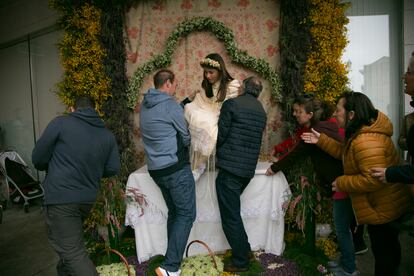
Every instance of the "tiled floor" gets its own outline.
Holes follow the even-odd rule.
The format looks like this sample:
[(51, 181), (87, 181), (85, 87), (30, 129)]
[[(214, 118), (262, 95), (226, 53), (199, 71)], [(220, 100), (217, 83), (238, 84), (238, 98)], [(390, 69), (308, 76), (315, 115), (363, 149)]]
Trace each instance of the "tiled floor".
[[(25, 213), (21, 207), (17, 205), (11, 205), (3, 212), (3, 222), (0, 226), (0, 275), (5, 276), (51, 276), (57, 275), (55, 267), (58, 260), (57, 256), (49, 246), (47, 239), (45, 222), (41, 207), (38, 205), (31, 206), (29, 213)], [(400, 236), (403, 257), (400, 269), (400, 276), (409, 276), (414, 275), (414, 237), (409, 236), (407, 232), (402, 232)], [(358, 267), (362, 276), (369, 276), (373, 275), (373, 257), (370, 250), (365, 254), (357, 257)], [(414, 220), (411, 224), (414, 225)]]

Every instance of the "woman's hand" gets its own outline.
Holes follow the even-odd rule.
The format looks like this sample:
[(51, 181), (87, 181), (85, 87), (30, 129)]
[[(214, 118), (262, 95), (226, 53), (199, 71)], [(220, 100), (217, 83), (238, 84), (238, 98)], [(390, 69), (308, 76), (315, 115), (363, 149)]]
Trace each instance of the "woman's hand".
[(266, 172), (265, 175), (267, 176), (271, 176), (275, 174), (275, 172), (272, 172), (274, 171), (270, 168), (272, 167), (269, 167)]
[(320, 135), (320, 133), (316, 131), (312, 128), (311, 129), (312, 132), (305, 132), (301, 135), (301, 139), (306, 143), (312, 144), (316, 144), (318, 142)]
[(337, 184), (336, 179), (333, 183), (332, 181), (332, 191), (337, 192), (342, 192), (337, 188)]
[(386, 168), (370, 168), (371, 176), (375, 178), (384, 183), (387, 183), (385, 174), (386, 172)]

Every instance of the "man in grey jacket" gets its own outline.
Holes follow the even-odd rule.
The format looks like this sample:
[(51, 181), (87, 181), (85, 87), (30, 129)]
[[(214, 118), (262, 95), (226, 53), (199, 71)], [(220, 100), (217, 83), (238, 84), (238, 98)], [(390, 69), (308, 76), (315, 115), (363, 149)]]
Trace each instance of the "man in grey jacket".
[(190, 134), (185, 120), (182, 106), (177, 103), (173, 97), (176, 91), (177, 83), (173, 72), (163, 68), (154, 75), (154, 83), (155, 89), (148, 90), (141, 105), (140, 118), (140, 125), (143, 143), (147, 158), (147, 164), (149, 173), (155, 182), (160, 188), (169, 211), (167, 224), (168, 244), (165, 259), (155, 271), (158, 276), (173, 276), (181, 274), (179, 269), (192, 225), (196, 216), (195, 193), (195, 182), (190, 168), (189, 157)]

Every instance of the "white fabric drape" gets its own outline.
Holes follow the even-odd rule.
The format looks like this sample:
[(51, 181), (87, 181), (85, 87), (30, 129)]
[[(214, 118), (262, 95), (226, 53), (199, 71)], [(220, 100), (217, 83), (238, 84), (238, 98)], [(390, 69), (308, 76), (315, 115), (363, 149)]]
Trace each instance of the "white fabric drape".
[[(269, 165), (268, 163), (259, 163), (256, 170), (256, 174), (241, 196), (241, 215), (248, 235), (252, 250), (262, 249), (269, 253), (281, 255), (284, 249), (284, 212), (283, 205), (289, 199), (291, 194), (289, 186), (282, 172), (270, 177), (264, 174)], [(135, 230), (135, 236), (138, 260), (142, 262), (157, 254), (164, 254), (167, 247), (167, 216), (168, 210), (160, 190), (150, 177), (145, 166), (131, 174), (128, 180), (127, 189), (136, 189), (146, 196), (148, 206), (141, 209), (136, 202), (130, 201), (127, 206), (125, 225), (132, 226)], [(215, 187), (215, 181), (216, 173), (206, 172), (199, 180), (196, 185), (196, 200), (197, 216), (188, 241), (196, 239), (204, 241), (216, 252), (221, 252), (230, 248), (222, 230)], [(205, 248), (195, 246), (190, 249), (190, 255), (205, 253)]]

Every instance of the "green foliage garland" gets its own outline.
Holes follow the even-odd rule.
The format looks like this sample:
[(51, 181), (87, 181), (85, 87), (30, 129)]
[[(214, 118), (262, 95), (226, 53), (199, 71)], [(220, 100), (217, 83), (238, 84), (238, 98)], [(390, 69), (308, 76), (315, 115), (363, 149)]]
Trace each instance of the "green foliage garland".
[(293, 99), (303, 93), (304, 85), (305, 66), (311, 47), (310, 23), (305, 19), (308, 17), (310, 6), (307, 0), (291, 0), (289, 1), (281, 1), (281, 14), (280, 41), (280, 52), (281, 64), (280, 77), (282, 82), (284, 101), (283, 109), (285, 110), (286, 127), (290, 135), (294, 135), (297, 124), (296, 119), (293, 117), (292, 110)]
[(126, 53), (124, 41), (123, 25), (124, 21), (125, 11), (123, 7), (108, 3), (107, 5), (102, 5), (101, 28), (102, 28), (101, 37), (102, 44), (108, 53), (103, 61), (108, 76), (112, 81), (111, 91), (112, 97), (107, 100), (103, 106), (103, 110), (105, 117), (105, 121), (107, 126), (116, 137), (121, 157), (121, 170), (119, 176), (121, 182), (126, 183), (129, 174), (137, 168), (137, 161), (142, 161), (137, 159), (132, 133), (133, 133), (133, 124), (131, 116), (131, 111), (127, 105), (126, 93), (128, 85), (128, 81), (126, 75)]
[(304, 73), (306, 61), (311, 48), (311, 43), (310, 26), (306, 19), (309, 13), (309, 6), (308, 1), (300, 0), (292, 0), (288, 1), (281, 1), (281, 14), (280, 41), (281, 46), (280, 51), (281, 64), (280, 77), (284, 88), (283, 93), (286, 98), (292, 99), (303, 93), (304, 81)]
[(130, 85), (128, 89), (128, 106), (135, 109), (139, 96), (139, 91), (142, 85), (144, 77), (155, 70), (165, 67), (171, 64), (171, 57), (178, 44), (179, 38), (184, 37), (195, 31), (211, 31), (219, 40), (223, 42), (226, 49), (231, 59), (234, 63), (239, 64), (256, 72), (271, 83), (272, 89), (272, 96), (274, 100), (281, 102), (282, 98), (280, 93), (281, 85), (279, 78), (275, 70), (271, 68), (269, 64), (265, 60), (252, 57), (245, 51), (238, 49), (234, 37), (233, 32), (221, 22), (217, 21), (210, 17), (194, 17), (180, 23), (168, 38), (166, 44), (165, 52), (156, 56), (136, 69), (130, 81)]

